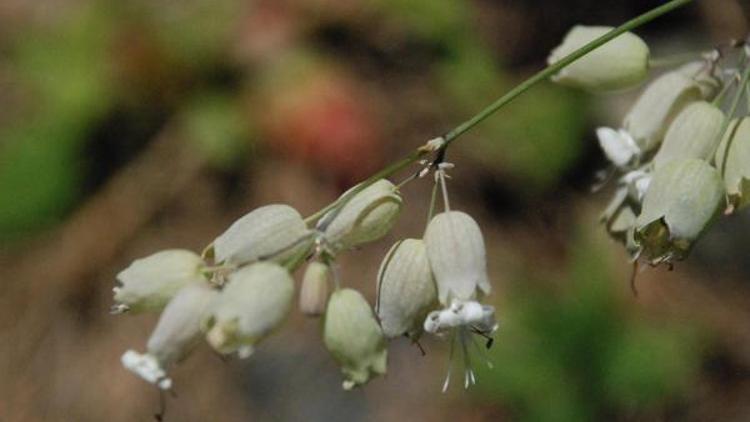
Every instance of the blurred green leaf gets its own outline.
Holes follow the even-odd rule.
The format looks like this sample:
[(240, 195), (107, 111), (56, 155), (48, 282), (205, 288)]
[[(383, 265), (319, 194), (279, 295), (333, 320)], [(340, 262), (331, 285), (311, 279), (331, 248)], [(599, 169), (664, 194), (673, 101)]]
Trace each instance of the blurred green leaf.
[(183, 113), (182, 118), (190, 140), (195, 143), (200, 151), (205, 154), (213, 165), (220, 167), (230, 167), (241, 162), (249, 146), (246, 119), (242, 119), (241, 111), (234, 96), (211, 93), (198, 96), (189, 103)]

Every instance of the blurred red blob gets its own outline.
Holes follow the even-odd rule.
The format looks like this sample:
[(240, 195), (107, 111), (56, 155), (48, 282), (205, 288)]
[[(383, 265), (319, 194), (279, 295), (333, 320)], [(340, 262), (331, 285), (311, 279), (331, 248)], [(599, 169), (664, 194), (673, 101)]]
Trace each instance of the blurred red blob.
[(304, 77), (285, 83), (269, 92), (258, 111), (262, 129), (266, 139), (274, 149), (293, 159), (300, 160), (333, 177), (343, 185), (350, 185), (368, 176), (383, 163), (381, 127), (373, 110), (369, 104), (367, 91), (351, 77), (339, 71), (322, 70), (306, 73)]

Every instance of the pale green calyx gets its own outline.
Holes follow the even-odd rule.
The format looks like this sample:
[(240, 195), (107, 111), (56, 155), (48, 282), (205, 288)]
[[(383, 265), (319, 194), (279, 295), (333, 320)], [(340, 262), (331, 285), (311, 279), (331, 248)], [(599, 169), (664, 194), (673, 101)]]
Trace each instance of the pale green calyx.
[(673, 161), (656, 170), (649, 188), (645, 195), (641, 214), (637, 217), (635, 237), (644, 257), (654, 264), (684, 259), (694, 243), (717, 215), (724, 197), (724, 186), (718, 171), (703, 160), (695, 159)]
[[(734, 119), (731, 123), (721, 143), (716, 155), (716, 165), (721, 169), (730, 205), (735, 209), (745, 208), (750, 202), (750, 117), (746, 117), (740, 120)], [(728, 155), (726, 153), (727, 145), (733, 134)]]
[(382, 331), (376, 320), (368, 303), (360, 293), (352, 289), (342, 289), (334, 292), (329, 299), (324, 322), (324, 342), (326, 347), (341, 366), (341, 370), (344, 376), (343, 388), (347, 390), (366, 383), (374, 376), (385, 374), (387, 361), (386, 341)]
[(692, 102), (702, 99), (702, 93), (697, 83), (692, 79), (678, 72), (669, 72), (657, 78), (648, 85), (629, 111), (624, 120), (624, 128), (633, 139), (643, 153), (656, 149), (662, 141), (667, 129), (673, 120), (682, 109)]
[(205, 282), (206, 280), (201, 274), (201, 269), (204, 265), (203, 260), (196, 254), (190, 251), (174, 249), (161, 251), (144, 258), (138, 259), (116, 276), (119, 285), (113, 288), (115, 304), (112, 309), (112, 313), (150, 311), (161, 310), (183, 286), (193, 283)]
[(698, 101), (689, 105), (682, 110), (670, 125), (663, 142), (653, 161), (655, 168), (659, 168), (671, 161), (693, 158), (709, 161), (714, 153), (720, 140), (720, 134), (725, 117), (724, 113), (717, 107), (705, 101)]
[(291, 307), (294, 291), (293, 279), (283, 267), (276, 264), (267, 262), (259, 262), (242, 268), (229, 276), (228, 282), (216, 300), (206, 321), (207, 340), (216, 351), (223, 354), (229, 354), (237, 352), (239, 357), (244, 358), (250, 356), (254, 350), (254, 345), (268, 335), (283, 322)]
[(307, 265), (300, 290), (299, 299), (299, 308), (302, 313), (309, 316), (316, 317), (321, 315), (325, 312), (329, 291), (330, 267), (322, 262), (314, 261)]
[(424, 237), (428, 259), (436, 282), (439, 300), (444, 305), (448, 305), (453, 299), (464, 300), (470, 300), (475, 298), (477, 294), (477, 288), (485, 293), (489, 293), (491, 289), (487, 272), (486, 253), (483, 237), (480, 228), (474, 219), (467, 214), (459, 211), (448, 211), (434, 216), (427, 226)]
[(172, 381), (167, 376), (167, 371), (169, 367), (183, 359), (200, 339), (202, 333), (201, 323), (219, 293), (204, 283), (196, 283), (183, 287), (168, 304), (161, 315), (157, 325), (147, 343), (146, 354), (141, 354), (129, 349), (120, 359), (126, 368), (134, 372), (150, 383), (156, 384), (161, 389), (171, 389)]
[[(354, 195), (337, 213), (332, 221), (328, 222), (329, 214), (320, 220), (328, 223), (327, 227), (321, 228), (328, 243), (336, 250), (350, 249), (359, 245), (376, 240), (384, 236), (394, 225), (402, 207), (402, 199), (396, 187), (389, 181), (385, 179), (381, 179)], [(337, 209), (330, 212), (337, 212)], [(347, 195), (348, 191), (342, 195)]]
[(405, 239), (394, 244), (385, 257), (378, 272), (376, 310), (385, 336), (391, 338), (407, 334), (410, 338), (417, 339), (421, 333), (424, 318), (428, 312), (435, 308), (437, 301), (437, 293), (424, 242), (420, 239)]
[(213, 249), (216, 262), (234, 265), (242, 265), (262, 260), (269, 260), (282, 264), (294, 263), (301, 260), (311, 247), (313, 240), (312, 234), (305, 223), (301, 215), (293, 208), (287, 205), (279, 204), (272, 204), (255, 209), (233, 223), (227, 230), (214, 240)]
[[(591, 52), (577, 61), (559, 71), (551, 80), (569, 86), (581, 88), (593, 91), (608, 91), (626, 88), (639, 82), (648, 74), (649, 49), (646, 43), (638, 36), (630, 32), (627, 32)], [(579, 25), (572, 28), (565, 37), (562, 44), (552, 51), (548, 59), (548, 64), (553, 64), (589, 43), (615, 29), (611, 27), (599, 26), (585, 26)]]

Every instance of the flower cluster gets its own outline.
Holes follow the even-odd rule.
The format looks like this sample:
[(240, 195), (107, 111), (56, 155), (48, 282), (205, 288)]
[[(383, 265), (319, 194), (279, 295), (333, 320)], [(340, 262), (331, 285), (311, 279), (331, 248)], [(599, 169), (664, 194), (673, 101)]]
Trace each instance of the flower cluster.
[[(744, 42), (735, 42), (662, 74), (649, 83), (625, 117), (621, 128), (598, 128), (597, 133), (600, 146), (614, 169), (619, 174), (614, 195), (602, 216), (602, 221), (611, 236), (624, 244), (634, 261), (641, 258), (653, 266), (684, 259), (700, 236), (708, 229), (723, 208), (728, 214), (747, 205), (750, 170), (750, 121), (747, 116), (738, 115), (738, 102), (747, 92), (750, 69), (750, 51)], [(648, 65), (648, 48), (635, 34), (627, 33), (605, 45), (589, 57), (566, 69), (555, 79), (561, 83), (600, 91), (612, 88), (623, 88), (644, 78)], [(603, 28), (578, 27), (571, 31), (560, 49), (573, 49), (602, 34)], [(610, 72), (614, 62), (620, 69), (616, 72)]]
[[(388, 339), (404, 335), (417, 342), (423, 332), (450, 336), (459, 344), (467, 362), (473, 333), (488, 338), (496, 328), (493, 307), (478, 304), (479, 296), (490, 291), (483, 238), (477, 224), (468, 214), (449, 210), (445, 181), (447, 164), (430, 163), (419, 175), (436, 170), (435, 189), (442, 183), (446, 210), (430, 219), (423, 239), (407, 239), (396, 243), (386, 255), (377, 277), (377, 301), (375, 313), (361, 293), (341, 286), (335, 261), (339, 254), (381, 238), (392, 229), (404, 203), (397, 187), (385, 179), (347, 191), (318, 217), (304, 218), (290, 206), (277, 204), (260, 207), (240, 218), (214, 240), (201, 255), (185, 250), (165, 250), (136, 261), (117, 275), (118, 285), (114, 290), (113, 313), (163, 311), (143, 354), (130, 349), (122, 357), (122, 365), (163, 390), (170, 389), (173, 383), (168, 374), (172, 366), (182, 360), (202, 338), (218, 353), (246, 358), (252, 355), (259, 343), (281, 325), (293, 306), (295, 292), (294, 271), (306, 263), (298, 300), (299, 311), (311, 317), (323, 316), (323, 341), (332, 356), (339, 362), (344, 377), (343, 388), (350, 389), (386, 372)], [(466, 371), (467, 384), (475, 379), (470, 367)], [(406, 181), (418, 179), (417, 174)]]

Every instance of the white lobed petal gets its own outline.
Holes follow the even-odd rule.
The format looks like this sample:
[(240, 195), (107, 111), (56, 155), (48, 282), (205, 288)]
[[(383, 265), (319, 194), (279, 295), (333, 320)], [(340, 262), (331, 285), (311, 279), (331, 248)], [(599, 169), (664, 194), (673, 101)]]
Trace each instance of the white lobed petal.
[(127, 369), (138, 375), (147, 382), (157, 385), (161, 389), (165, 390), (171, 388), (172, 380), (166, 376), (166, 372), (161, 366), (156, 358), (149, 354), (141, 354), (133, 350), (128, 350), (122, 355), (121, 360), (122, 365)]
[(596, 132), (599, 144), (608, 160), (616, 166), (620, 168), (625, 167), (629, 164), (640, 154), (640, 150), (630, 134), (623, 129), (617, 130), (606, 127), (599, 127)]

